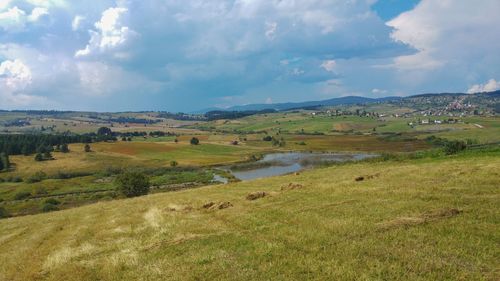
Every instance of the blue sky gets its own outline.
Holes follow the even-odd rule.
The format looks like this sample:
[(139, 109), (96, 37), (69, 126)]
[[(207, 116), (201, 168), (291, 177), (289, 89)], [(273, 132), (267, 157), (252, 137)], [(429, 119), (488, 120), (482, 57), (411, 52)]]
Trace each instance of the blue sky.
[(60, 109), (110, 111), (127, 110), (153, 110), (190, 111), (214, 106), (223, 107), (252, 103), (270, 103), (326, 99), (349, 95), (376, 97), (396, 95), (402, 96), (428, 92), (476, 92), (500, 89), (500, 16), (500, 0), (471, 1), (467, 0), (219, 0), (0, 0), (0, 109)]

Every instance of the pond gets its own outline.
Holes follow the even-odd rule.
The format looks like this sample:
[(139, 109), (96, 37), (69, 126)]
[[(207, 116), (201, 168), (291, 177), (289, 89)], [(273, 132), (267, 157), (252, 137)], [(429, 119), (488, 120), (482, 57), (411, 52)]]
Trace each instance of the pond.
[(301, 171), (322, 164), (337, 162), (356, 161), (378, 156), (373, 154), (361, 154), (339, 153), (323, 153), (301, 152), (287, 152), (283, 153), (274, 153), (265, 155), (262, 159), (255, 162), (241, 164), (223, 168), (240, 180), (248, 180), (276, 176)]

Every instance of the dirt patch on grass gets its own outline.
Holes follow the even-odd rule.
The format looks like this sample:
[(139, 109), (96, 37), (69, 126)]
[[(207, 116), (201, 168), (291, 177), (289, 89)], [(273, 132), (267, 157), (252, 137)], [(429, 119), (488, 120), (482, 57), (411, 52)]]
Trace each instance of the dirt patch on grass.
[(360, 176), (355, 178), (355, 181), (359, 182), (360, 181), (368, 180), (372, 179), (377, 178), (380, 176), (380, 173), (379, 173), (372, 175)]
[(189, 205), (185, 205), (169, 204), (166, 209), (171, 212), (188, 212), (193, 210), (194, 209), (193, 207)]
[(233, 207), (233, 204), (230, 202), (226, 201), (224, 202), (209, 202), (205, 203), (202, 207), (202, 209), (211, 210), (220, 210), (228, 208)]
[(462, 213), (462, 211), (454, 208), (447, 208), (429, 212), (427, 212), (415, 217), (402, 217), (392, 220), (380, 223), (379, 226), (381, 230), (388, 230), (396, 228), (407, 228), (439, 220), (454, 217)]
[(251, 201), (259, 199), (264, 197), (268, 195), (266, 192), (260, 191), (259, 192), (255, 192), (251, 193), (246, 196), (246, 199)]
[(282, 186), (281, 189), (283, 191), (290, 190), (301, 189), (305, 187), (301, 184), (297, 183), (289, 183), (289, 184)]

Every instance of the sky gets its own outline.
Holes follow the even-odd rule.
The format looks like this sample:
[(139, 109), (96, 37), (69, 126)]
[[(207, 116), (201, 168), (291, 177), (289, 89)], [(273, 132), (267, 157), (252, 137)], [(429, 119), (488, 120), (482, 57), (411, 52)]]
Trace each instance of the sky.
[(0, 109), (38, 109), (116, 111), (139, 110), (192, 111), (204, 108), (221, 107), (254, 103), (271, 103), (319, 100), (352, 95), (371, 97), (400, 96), (433, 92), (480, 92), (500, 89), (500, 1), (494, 0), (178, 0), (0, 0)]

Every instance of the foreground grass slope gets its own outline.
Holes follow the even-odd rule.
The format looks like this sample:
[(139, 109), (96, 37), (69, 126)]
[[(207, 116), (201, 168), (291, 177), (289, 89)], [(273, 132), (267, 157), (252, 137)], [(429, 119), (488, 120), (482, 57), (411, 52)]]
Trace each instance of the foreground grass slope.
[[(499, 154), (494, 153), (487, 156), (466, 156), (393, 162), (351, 164), (310, 171), (300, 174), (178, 192), (152, 195), (134, 199), (109, 202), (53, 213), (0, 220), (0, 280), (308, 280), (496, 280), (500, 278), (498, 268), (500, 229)], [(205, 209), (201, 206), (208, 202), (229, 202), (234, 206), (224, 209)], [(246, 194), (263, 190), (269, 195), (254, 201), (245, 200)], [(354, 181), (359, 176), (365, 177), (363, 181)]]

